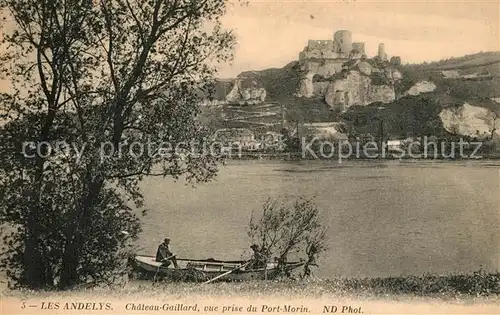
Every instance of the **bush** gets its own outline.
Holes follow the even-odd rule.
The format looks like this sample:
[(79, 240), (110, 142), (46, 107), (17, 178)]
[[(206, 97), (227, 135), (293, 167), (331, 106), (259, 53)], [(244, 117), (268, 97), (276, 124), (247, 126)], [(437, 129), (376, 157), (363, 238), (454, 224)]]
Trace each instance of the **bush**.
[(321, 223), (319, 210), (310, 199), (299, 198), (292, 203), (286, 203), (282, 201), (269, 199), (264, 204), (261, 219), (256, 222), (252, 214), (249, 225), (248, 235), (253, 243), (259, 246), (261, 252), (268, 262), (273, 256), (278, 262), (278, 264), (285, 264), (290, 254), (296, 254), (303, 250), (305, 251), (308, 257), (304, 271), (307, 273), (307, 268), (311, 265), (316, 265), (316, 257), (326, 249), (325, 243), (326, 237), (326, 232)]

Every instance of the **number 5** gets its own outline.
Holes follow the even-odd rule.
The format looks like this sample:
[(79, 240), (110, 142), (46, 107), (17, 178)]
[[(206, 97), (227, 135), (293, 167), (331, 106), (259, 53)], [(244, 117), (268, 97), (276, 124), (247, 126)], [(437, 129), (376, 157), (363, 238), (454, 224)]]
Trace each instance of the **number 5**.
[(21, 303), (21, 309), (24, 309), (26, 307), (26, 303), (27, 302), (23, 301)]

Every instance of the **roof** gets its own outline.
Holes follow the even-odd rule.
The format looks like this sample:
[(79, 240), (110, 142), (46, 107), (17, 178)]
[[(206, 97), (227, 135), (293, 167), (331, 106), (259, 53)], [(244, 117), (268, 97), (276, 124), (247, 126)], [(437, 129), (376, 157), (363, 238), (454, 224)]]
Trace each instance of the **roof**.
[(244, 128), (229, 128), (225, 129), (218, 129), (215, 134), (216, 138), (223, 137), (230, 137), (232, 138), (253, 136), (254, 135), (252, 131), (248, 129)]
[(387, 145), (392, 146), (400, 145), (405, 141), (401, 140), (388, 140), (387, 143)]

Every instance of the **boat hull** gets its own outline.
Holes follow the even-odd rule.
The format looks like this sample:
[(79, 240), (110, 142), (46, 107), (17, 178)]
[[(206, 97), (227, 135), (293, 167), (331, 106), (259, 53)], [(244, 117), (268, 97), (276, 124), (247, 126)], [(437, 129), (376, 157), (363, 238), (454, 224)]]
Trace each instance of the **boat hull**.
[[(173, 264), (165, 266), (160, 263), (155, 261), (155, 257), (149, 256), (135, 256), (133, 264), (134, 270), (139, 273), (139, 279), (168, 279), (182, 281), (205, 281), (224, 274), (218, 281), (244, 281), (274, 279), (280, 274), (277, 263), (268, 263), (266, 268), (254, 269), (244, 267), (245, 261), (231, 261), (203, 260), (177, 259), (178, 269), (174, 268)], [(285, 271), (289, 272), (304, 265), (304, 262), (292, 262), (285, 265)], [(227, 273), (232, 270), (234, 271)]]

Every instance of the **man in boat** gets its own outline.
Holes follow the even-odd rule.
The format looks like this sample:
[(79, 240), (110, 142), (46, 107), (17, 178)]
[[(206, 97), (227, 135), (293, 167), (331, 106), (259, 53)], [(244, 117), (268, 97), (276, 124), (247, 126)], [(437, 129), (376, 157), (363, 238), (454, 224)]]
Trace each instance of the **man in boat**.
[(267, 263), (267, 259), (263, 249), (259, 248), (258, 244), (254, 244), (249, 247), (253, 250), (253, 256), (250, 265), (250, 269), (258, 269), (265, 268)]
[(164, 242), (159, 245), (157, 250), (156, 259), (157, 262), (162, 262), (164, 267), (165, 266), (169, 266), (171, 262), (173, 262), (175, 269), (179, 268), (177, 262), (176, 257), (170, 250), (169, 246), (170, 242), (170, 237), (169, 239), (168, 237), (164, 239)]
[(316, 261), (316, 256), (319, 250), (318, 249), (314, 243), (312, 243), (307, 247), (306, 252), (308, 259), (304, 266), (304, 276), (307, 277), (312, 276), (312, 271), (309, 266), (313, 266), (318, 267), (318, 265)]

